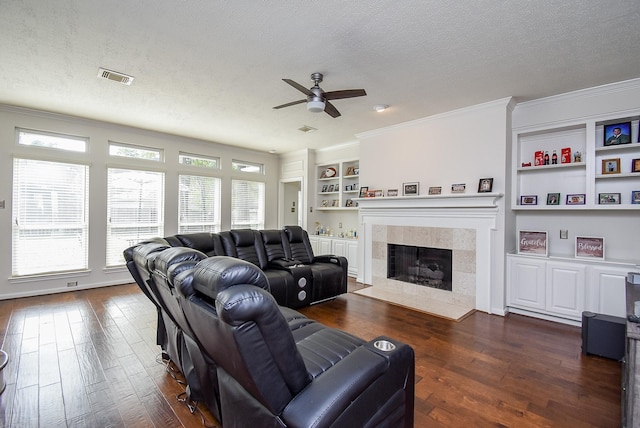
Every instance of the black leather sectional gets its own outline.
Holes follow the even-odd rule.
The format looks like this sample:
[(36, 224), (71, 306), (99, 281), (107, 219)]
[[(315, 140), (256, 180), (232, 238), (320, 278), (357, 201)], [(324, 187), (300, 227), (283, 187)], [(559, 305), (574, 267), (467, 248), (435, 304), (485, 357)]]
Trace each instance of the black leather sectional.
[[(295, 310), (278, 304), (265, 270), (259, 268), (259, 264), (242, 258), (251, 258), (248, 232), (216, 234), (220, 239), (207, 240), (203, 234), (184, 235), (138, 245), (125, 251), (129, 268), (134, 278), (159, 310), (158, 338), (168, 356), (186, 377), (188, 398), (206, 405), (225, 427), (335, 427), (370, 426), (413, 427), (414, 379), (414, 353), (408, 345), (383, 337), (366, 341), (339, 330), (329, 328), (306, 317)], [(300, 278), (315, 280), (332, 273), (322, 268), (297, 276), (296, 266), (285, 263), (294, 253), (304, 257), (302, 246), (296, 247), (299, 254), (284, 245), (284, 259), (277, 248), (275, 232), (289, 233), (295, 242), (296, 229), (286, 228), (282, 231), (252, 234), (255, 249), (258, 237), (274, 262), (279, 259), (285, 266), (276, 270)], [(224, 245), (234, 241), (238, 257), (214, 255), (218, 244)], [(325, 300), (330, 292), (315, 292), (310, 288), (311, 299)], [(175, 239), (184, 246), (168, 244)], [(190, 248), (198, 243), (200, 249)], [(280, 297), (287, 296), (287, 289)]]

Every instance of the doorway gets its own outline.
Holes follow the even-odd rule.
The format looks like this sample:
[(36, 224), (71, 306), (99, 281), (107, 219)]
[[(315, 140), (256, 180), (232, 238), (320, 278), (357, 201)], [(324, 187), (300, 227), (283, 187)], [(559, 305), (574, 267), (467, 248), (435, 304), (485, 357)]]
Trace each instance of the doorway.
[(287, 225), (296, 225), (304, 227), (304, 211), (302, 208), (303, 203), (302, 184), (302, 180), (298, 178), (290, 181), (280, 181), (279, 227), (281, 228)]

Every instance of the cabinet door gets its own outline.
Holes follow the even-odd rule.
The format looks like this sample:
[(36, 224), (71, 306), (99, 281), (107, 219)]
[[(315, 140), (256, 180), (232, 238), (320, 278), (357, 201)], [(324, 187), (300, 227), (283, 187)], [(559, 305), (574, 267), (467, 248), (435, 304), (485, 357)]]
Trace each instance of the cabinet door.
[(568, 316), (576, 320), (580, 320), (584, 308), (585, 294), (585, 266), (570, 263), (554, 262), (548, 262), (547, 270), (546, 310), (555, 314)]
[(626, 291), (625, 293), (626, 274), (633, 267), (618, 268), (599, 266), (594, 266), (590, 268), (589, 279), (590, 293), (591, 301), (589, 310), (598, 313), (622, 317), (626, 317)]
[(332, 243), (332, 247), (331, 254), (338, 256), (340, 256), (347, 257), (346, 244), (346, 242), (342, 240), (333, 240)]
[(314, 252), (315, 255), (324, 255), (331, 254), (332, 252), (332, 240), (328, 238), (318, 238), (318, 253)]
[(348, 269), (348, 275), (356, 277), (358, 272), (358, 257), (357, 253), (358, 245), (357, 241), (355, 242), (347, 242), (347, 249)]
[(545, 270), (546, 262), (543, 260), (536, 260), (531, 258), (509, 257), (508, 268), (508, 302), (510, 306), (545, 310)]

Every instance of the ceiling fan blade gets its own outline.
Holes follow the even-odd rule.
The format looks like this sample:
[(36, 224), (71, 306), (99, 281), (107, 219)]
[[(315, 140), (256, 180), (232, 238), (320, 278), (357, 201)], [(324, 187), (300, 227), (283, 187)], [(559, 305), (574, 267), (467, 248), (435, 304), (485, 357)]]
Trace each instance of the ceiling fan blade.
[(298, 90), (308, 96), (310, 95), (314, 95), (309, 89), (290, 79), (282, 79), (282, 80)]
[(342, 90), (326, 92), (323, 96), (328, 100), (332, 100), (348, 98), (356, 97), (365, 96), (367, 95), (364, 89), (350, 89), (348, 90)]
[(277, 106), (273, 107), (273, 109), (278, 109), (286, 107), (303, 103), (307, 101), (306, 99), (301, 99), (303, 100), (299, 100), (291, 102)]
[(334, 118), (341, 116), (340, 112), (337, 110), (335, 106), (328, 101), (326, 101), (325, 104), (325, 112)]

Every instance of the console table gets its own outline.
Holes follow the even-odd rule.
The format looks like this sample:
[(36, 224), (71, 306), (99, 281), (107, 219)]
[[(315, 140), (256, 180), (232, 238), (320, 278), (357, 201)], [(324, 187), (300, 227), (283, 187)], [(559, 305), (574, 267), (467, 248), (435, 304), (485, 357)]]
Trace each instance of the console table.
[[(623, 368), (622, 379), (622, 426), (628, 428), (640, 426), (640, 323), (634, 323), (627, 321), (626, 338), (626, 349)], [(635, 285), (626, 281), (626, 300), (627, 314), (634, 314), (634, 302), (640, 300), (640, 285)]]

